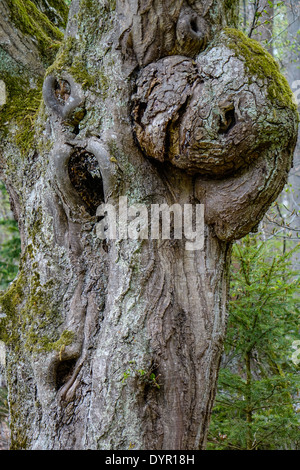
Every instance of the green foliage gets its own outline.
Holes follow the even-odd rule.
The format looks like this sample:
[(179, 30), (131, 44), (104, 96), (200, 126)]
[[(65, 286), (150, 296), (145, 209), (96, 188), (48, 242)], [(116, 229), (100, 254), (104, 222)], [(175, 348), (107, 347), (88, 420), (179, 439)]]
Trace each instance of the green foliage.
[(150, 366), (147, 370), (142, 369), (138, 369), (135, 365), (135, 361), (131, 361), (130, 360), (128, 369), (123, 373), (122, 383), (126, 383), (127, 379), (132, 378), (133, 378), (137, 379), (140, 383), (144, 385), (144, 386), (147, 385), (153, 388), (160, 389), (161, 385), (161, 384), (158, 383), (159, 375), (154, 374), (155, 367), (154, 365)]
[(12, 235), (11, 238), (7, 239), (1, 246), (0, 271), (0, 289), (5, 289), (12, 280), (13, 280), (17, 273), (18, 269), (17, 261), (18, 261), (20, 254), (20, 240), (18, 228), (16, 221), (12, 220), (7, 220), (5, 221), (0, 221), (0, 228), (4, 227), (6, 232)]
[[(286, 67), (288, 63), (295, 62), (299, 62), (299, 58), (300, 44), (299, 39), (300, 29), (295, 33), (291, 34), (291, 30), (290, 26), (293, 26), (293, 19), (289, 21), (289, 17), (294, 17), (296, 22), (300, 13), (299, 6), (299, 2), (293, 2), (256, 0), (240, 0), (240, 28), (247, 36), (251, 30), (251, 25), (254, 26), (252, 32), (262, 45), (280, 62), (281, 68)], [(267, 38), (265, 37), (268, 30)]]
[(32, 349), (39, 352), (46, 351), (55, 351), (59, 352), (60, 360), (62, 354), (67, 346), (72, 344), (75, 335), (72, 331), (64, 330), (61, 335), (59, 339), (56, 341), (51, 342), (48, 337), (43, 336), (45, 337), (40, 338), (38, 344), (36, 340), (37, 345), (37, 347), (35, 343), (36, 349)]
[(223, 364), (219, 378), (218, 391), (210, 429), (209, 449), (239, 449), (243, 450), (266, 449), (291, 449), (300, 446), (299, 431), (300, 420), (296, 412), (299, 401), (300, 380), (297, 366), (292, 360), (293, 342), (300, 339), (299, 332), (299, 275), (291, 269), (291, 257), (295, 249), (282, 252), (280, 244), (275, 240), (262, 241), (258, 235), (249, 235), (234, 246), (231, 282), (231, 300), (229, 306), (229, 319)]
[[(18, 271), (18, 265), (21, 247), (18, 226), (17, 222), (10, 216), (3, 214), (0, 218), (0, 232), (2, 240), (1, 242), (0, 257), (0, 290), (6, 289), (9, 284), (15, 277)], [(4, 185), (0, 181), (0, 191), (2, 195), (2, 201), (4, 205), (9, 206)]]
[[(299, 302), (299, 272), (293, 272), (291, 260), (295, 266), (297, 257), (299, 233), (293, 223), (298, 216), (288, 197), (284, 204), (276, 202), (266, 216), (261, 226), (264, 233), (246, 237), (234, 246), (231, 274), (231, 296), (229, 306), (228, 330), (218, 383), (218, 389), (209, 432), (208, 449), (220, 450), (225, 449), (253, 450), (262, 449), (300, 449), (299, 428), (299, 397), (300, 393), (299, 364)], [(279, 104), (289, 101), (292, 108), (291, 95), (287, 88), (287, 81), (278, 80), (277, 73), (295, 59), (299, 62), (299, 34), (292, 33), (290, 28), (293, 15), (297, 21), (299, 10), (298, 2), (291, 6), (288, 2), (255, 0), (240, 1), (240, 27), (247, 36), (252, 34), (279, 62), (280, 70), (270, 55), (262, 52), (261, 45), (250, 39), (243, 39), (242, 52), (248, 70), (262, 80), (266, 77), (274, 77), (274, 86), (269, 90), (271, 99)], [(231, 46), (238, 53), (237, 43), (242, 39), (241, 33), (232, 31)], [(252, 64), (249, 59), (252, 50)], [(285, 192), (291, 192), (288, 185)]]
[[(8, 197), (4, 184), (0, 182), (0, 200), (1, 204), (0, 219), (0, 291), (6, 289), (10, 283), (17, 276), (20, 253), (20, 239), (17, 222), (12, 217), (10, 213)], [(0, 387), (0, 420), (5, 419), (8, 415), (7, 391), (6, 387)]]
[[(7, 94), (6, 104), (1, 107), (0, 119), (1, 139), (10, 134), (23, 155), (27, 155), (33, 143), (34, 137), (34, 125), (42, 99), (42, 85), (43, 81), (42, 70), (32, 77), (28, 76), (28, 71), (22, 66), (22, 62), (13, 59), (8, 53), (1, 49), (0, 54), (1, 65), (0, 69), (0, 79), (4, 81)], [(30, 38), (40, 54), (41, 59), (45, 67), (49, 66), (53, 61), (63, 39), (63, 33), (50, 19), (56, 20), (61, 25), (65, 25), (67, 17), (68, 9), (62, 0), (50, 0), (44, 13), (38, 9), (39, 2), (27, 0), (13, 0), (8, 3), (9, 8), (7, 15), (19, 31)]]

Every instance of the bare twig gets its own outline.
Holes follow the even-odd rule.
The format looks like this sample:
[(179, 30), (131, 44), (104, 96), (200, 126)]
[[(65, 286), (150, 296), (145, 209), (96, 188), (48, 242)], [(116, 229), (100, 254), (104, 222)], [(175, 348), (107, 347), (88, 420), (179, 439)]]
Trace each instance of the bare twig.
[(282, 34), (290, 28), (300, 17), (300, 15), (298, 15), (296, 19), (293, 21), (277, 35), (273, 38), (270, 39), (267, 44), (268, 45), (275, 40)]
[(254, 14), (252, 24), (249, 32), (248, 37), (251, 38), (253, 32), (256, 26), (257, 18), (257, 12), (258, 14), (260, 0), (255, 0), (254, 7)]

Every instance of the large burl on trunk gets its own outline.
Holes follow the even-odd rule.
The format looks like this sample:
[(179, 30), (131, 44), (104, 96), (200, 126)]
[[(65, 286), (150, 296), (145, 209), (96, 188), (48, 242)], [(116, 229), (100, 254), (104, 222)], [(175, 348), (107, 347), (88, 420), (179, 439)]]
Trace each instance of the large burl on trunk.
[[(207, 0), (72, 0), (64, 40), (59, 29), (64, 23), (66, 11), (62, 1), (0, 0), (1, 50), (1, 173), (9, 192), (22, 237), (22, 255), (18, 277), (1, 299), (1, 339), (6, 342), (12, 448), (43, 449), (204, 449), (226, 326), (226, 305), (231, 242), (252, 230), (282, 189), (291, 166), (297, 128), (297, 115), (291, 92), (273, 59), (256, 43), (235, 30), (237, 1)], [(117, 204), (120, 196), (128, 197), (128, 204), (203, 204), (205, 209), (204, 246), (201, 250), (186, 250), (185, 239), (102, 239), (97, 236), (97, 209), (103, 202)]]

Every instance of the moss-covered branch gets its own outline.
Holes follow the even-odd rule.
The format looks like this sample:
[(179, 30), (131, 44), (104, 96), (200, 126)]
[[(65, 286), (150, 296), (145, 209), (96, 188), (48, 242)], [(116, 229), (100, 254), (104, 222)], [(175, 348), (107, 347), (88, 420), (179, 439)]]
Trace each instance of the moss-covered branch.
[(38, 9), (34, 3), (29, 0), (14, 0), (8, 4), (11, 22), (19, 29), (17, 30), (26, 36), (29, 36), (36, 45), (41, 55), (42, 62), (50, 63), (53, 58), (53, 56), (57, 50), (63, 37), (63, 33), (51, 22), (47, 16)]
[(5, 96), (2, 96), (2, 107), (0, 104), (0, 132), (2, 137), (10, 137), (22, 153), (27, 152), (33, 140), (34, 132), (34, 122), (41, 100), (41, 88), (45, 70), (54, 60), (63, 38), (62, 29), (67, 21), (68, 8), (63, 0), (0, 0), (0, 22), (7, 40), (2, 40), (0, 48), (0, 77)]
[(69, 9), (67, 5), (68, 4), (67, 0), (32, 0), (32, 1), (38, 9), (41, 12), (46, 15), (52, 24), (60, 28), (65, 28), (68, 15)]

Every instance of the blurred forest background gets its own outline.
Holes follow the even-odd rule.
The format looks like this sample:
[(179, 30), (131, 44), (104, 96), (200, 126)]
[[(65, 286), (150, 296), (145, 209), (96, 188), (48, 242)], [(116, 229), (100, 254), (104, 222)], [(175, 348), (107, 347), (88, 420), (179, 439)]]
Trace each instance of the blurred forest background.
[[(211, 450), (300, 450), (300, 308), (299, 287), (300, 249), (300, 141), (299, 137), (294, 159), (294, 166), (290, 174), (289, 181), (280, 197), (272, 206), (255, 232), (234, 244), (231, 271), (231, 288), (227, 337), (219, 375), (218, 390), (212, 417), (207, 448)], [(240, 0), (240, 29), (248, 36), (259, 41), (279, 62), (282, 72), (287, 77), (299, 106), (300, 102), (300, 0), (275, 1), (267, 0)], [(17, 223), (13, 218), (5, 186), (0, 181), (0, 291), (5, 290), (17, 273), (20, 254), (20, 241)], [(7, 393), (5, 382), (5, 346), (0, 342), (0, 450), (9, 448)]]
[[(208, 449), (217, 450), (227, 449), (242, 450), (300, 450), (300, 444), (300, 315), (299, 280), (300, 256), (299, 248), (300, 234), (300, 139), (299, 137), (292, 168), (287, 186), (257, 228), (257, 233), (251, 234), (234, 244), (231, 272), (231, 289), (229, 307), (229, 321), (225, 349), (222, 360), (217, 393), (210, 429)], [(300, 102), (300, 0), (275, 1), (267, 0), (241, 0), (240, 5), (240, 29), (248, 36), (259, 41), (279, 63), (282, 71), (288, 80), (299, 106)]]

